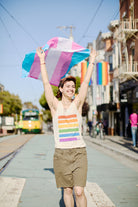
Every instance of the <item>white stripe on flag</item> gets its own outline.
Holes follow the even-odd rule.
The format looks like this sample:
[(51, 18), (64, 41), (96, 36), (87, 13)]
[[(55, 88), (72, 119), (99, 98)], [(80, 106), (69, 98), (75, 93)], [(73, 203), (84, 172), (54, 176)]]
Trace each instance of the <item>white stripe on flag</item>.
[(50, 48), (48, 52), (48, 54), (46, 58), (46, 66), (48, 73), (49, 80), (50, 80), (54, 71), (59, 60), (59, 58), (61, 54), (62, 53), (58, 51), (57, 52), (55, 48)]
[(72, 48), (72, 44), (73, 42), (69, 39), (67, 39), (59, 37), (58, 40), (57, 48), (56, 49), (61, 51), (64, 52), (73, 52)]
[(60, 56), (63, 51), (69, 51), (69, 48), (71, 51), (72, 45), (72, 41), (68, 41), (65, 39), (59, 38), (58, 45), (57, 43), (57, 48), (49, 48), (49, 49), (46, 59), (46, 65), (48, 73), (49, 80), (51, 80), (53, 73), (59, 60)]

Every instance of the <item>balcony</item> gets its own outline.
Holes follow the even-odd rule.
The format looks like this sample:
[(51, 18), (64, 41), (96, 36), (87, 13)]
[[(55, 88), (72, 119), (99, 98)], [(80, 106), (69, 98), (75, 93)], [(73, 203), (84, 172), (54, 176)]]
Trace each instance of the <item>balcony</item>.
[(126, 40), (132, 37), (132, 36), (136, 36), (135, 35), (138, 31), (138, 19), (131, 20), (127, 19), (123, 20), (125, 21), (120, 21), (119, 28), (118, 33), (119, 31), (119, 39), (123, 41), (124, 40)]
[(126, 80), (134, 78), (136, 81), (138, 78), (138, 62), (136, 61), (132, 62), (134, 63), (130, 62), (127, 64), (125, 63), (127, 62), (123, 62), (119, 69), (119, 77), (122, 81), (126, 81)]

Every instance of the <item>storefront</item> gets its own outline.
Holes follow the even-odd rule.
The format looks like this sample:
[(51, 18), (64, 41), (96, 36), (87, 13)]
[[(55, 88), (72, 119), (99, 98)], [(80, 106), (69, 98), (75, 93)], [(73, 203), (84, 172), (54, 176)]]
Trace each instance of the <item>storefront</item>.
[(135, 109), (136, 109), (138, 113), (138, 82), (135, 80), (131, 80), (124, 83), (120, 84), (120, 107), (121, 111), (120, 116), (120, 136), (129, 137), (131, 137), (131, 128), (129, 119), (130, 115), (133, 111)]

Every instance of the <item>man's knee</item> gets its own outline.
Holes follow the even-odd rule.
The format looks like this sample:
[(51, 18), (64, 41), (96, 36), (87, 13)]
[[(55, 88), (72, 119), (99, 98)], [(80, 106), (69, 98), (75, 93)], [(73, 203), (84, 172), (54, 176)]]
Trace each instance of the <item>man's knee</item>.
[(72, 195), (73, 189), (71, 188), (64, 188), (64, 194), (67, 195)]
[(84, 188), (82, 187), (77, 186), (74, 188), (75, 196), (78, 197), (82, 197), (84, 194)]

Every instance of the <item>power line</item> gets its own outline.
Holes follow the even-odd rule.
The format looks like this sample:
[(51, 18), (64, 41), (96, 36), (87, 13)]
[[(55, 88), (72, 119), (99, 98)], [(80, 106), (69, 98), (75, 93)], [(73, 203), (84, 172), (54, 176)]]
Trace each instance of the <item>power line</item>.
[(9, 11), (1, 4), (1, 3), (0, 1), (0, 5), (6, 13), (10, 16), (13, 21), (15, 21), (18, 26), (31, 38), (34, 43), (38, 46), (39, 44), (32, 36), (22, 25)]
[(11, 35), (6, 26), (4, 22), (0, 16), (1, 23), (2, 23), (4, 28), (7, 33), (9, 38), (11, 41), (18, 56), (21, 58), (20, 54), (19, 53), (18, 48), (17, 48), (15, 43), (11, 36)]
[[(11, 19), (15, 21), (18, 26), (31, 38), (34, 43), (38, 46), (39, 44), (32, 36), (22, 25), (19, 21), (17, 21), (15, 17), (1, 4), (1, 3), (0, 1), (0, 5), (11, 18)], [(0, 19), (7, 33), (9, 38), (12, 42), (12, 45), (13, 43), (15, 50), (16, 48), (16, 51), (18, 54), (20, 56), (18, 52), (18, 50), (11, 36), (11, 35), (6, 26), (4, 23), (4, 22), (0, 16)], [(35, 89), (33, 84), (31, 82), (32, 89), (34, 90), (32, 90), (34, 94), (35, 97), (35, 94), (36, 96), (35, 91), (34, 89)], [(10, 67), (13, 67), (13, 65), (10, 65)]]
[[(15, 43), (12, 38), (12, 37), (5, 24), (1, 17), (0, 18), (0, 19), (4, 28), (7, 33), (9, 38), (11, 41), (14, 47), (14, 49), (15, 49), (17, 54), (20, 58), (21, 59), (22, 59), (19, 53), (18, 48), (17, 48)], [(17, 65), (13, 66), (15, 65), (9, 65), (11, 66), (6, 65), (4, 66), (0, 65), (0, 68), (3, 67), (1, 68), (5, 67), (9, 67), (7, 68), (11, 67), (15, 67), (13, 68), (18, 67), (20, 67), (20, 65), (15, 66)], [(31, 82), (32, 89), (34, 90), (32, 90), (34, 94), (35, 97), (35, 90), (33, 89), (35, 89), (33, 84)], [(35, 40), (33, 39), (32, 39), (33, 41)], [(1, 7), (1, 2), (0, 5)], [(37, 44), (38, 46), (38, 43)]]
[(98, 12), (98, 11), (100, 8), (104, 0), (101, 0), (92, 18), (85, 31), (84, 32), (84, 33), (80, 39), (79, 42), (81, 41), (84, 36), (85, 38), (85, 35), (88, 31), (96, 16)]

